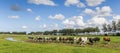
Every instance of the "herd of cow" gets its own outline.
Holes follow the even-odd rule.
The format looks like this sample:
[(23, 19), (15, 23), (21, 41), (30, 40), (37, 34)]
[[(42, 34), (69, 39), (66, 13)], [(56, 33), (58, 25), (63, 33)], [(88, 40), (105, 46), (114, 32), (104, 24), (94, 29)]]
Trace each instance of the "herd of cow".
[[(47, 43), (53, 42), (51, 43), (67, 43), (74, 44), (78, 44), (82, 45), (89, 44), (93, 45), (95, 43), (100, 41), (100, 38), (98, 37), (34, 37), (30, 36), (28, 37), (30, 41), (39, 42), (44, 43), (48, 42)], [(109, 42), (110, 40), (111, 39), (105, 38), (102, 40)]]

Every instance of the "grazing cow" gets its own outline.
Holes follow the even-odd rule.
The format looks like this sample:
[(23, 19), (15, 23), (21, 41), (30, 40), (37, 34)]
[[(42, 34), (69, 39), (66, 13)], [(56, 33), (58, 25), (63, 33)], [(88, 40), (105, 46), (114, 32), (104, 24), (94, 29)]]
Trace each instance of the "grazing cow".
[(49, 42), (50, 40), (50, 38), (49, 37), (45, 37), (44, 40), (45, 42)]
[(107, 34), (105, 34), (105, 37), (103, 39), (104, 42), (107, 42), (107, 44), (110, 44), (110, 40), (111, 41)]
[(66, 39), (70, 42), (69, 43), (73, 44), (74, 42), (74, 37), (70, 37)]
[(62, 39), (63, 43), (66, 43), (68, 39), (67, 37), (63, 37)]
[(52, 37), (50, 38), (52, 42), (58, 41), (57, 40), (57, 38), (56, 37)]
[(42, 41), (44, 39), (41, 37), (37, 37), (36, 41)]
[(62, 42), (62, 37), (60, 37), (58, 38), (59, 42)]
[(56, 39), (57, 43), (61, 42), (61, 37), (57, 37)]
[(100, 38), (98, 37), (94, 37), (93, 40), (95, 42), (99, 42), (100, 40)]
[(88, 40), (88, 37), (81, 37), (81, 43), (80, 41), (81, 45), (83, 45), (87, 44)]
[(94, 37), (92, 38), (88, 38), (89, 42), (91, 45), (95, 42), (100, 41), (100, 38), (98, 37)]
[(103, 36), (103, 41), (108, 44), (110, 44), (110, 40), (111, 41), (107, 34), (106, 33), (104, 38)]
[(35, 37), (29, 36), (28, 39), (33, 40), (34, 38)]
[(81, 44), (81, 40), (82, 41), (80, 37), (78, 37), (77, 39), (76, 37), (76, 42), (77, 44)]

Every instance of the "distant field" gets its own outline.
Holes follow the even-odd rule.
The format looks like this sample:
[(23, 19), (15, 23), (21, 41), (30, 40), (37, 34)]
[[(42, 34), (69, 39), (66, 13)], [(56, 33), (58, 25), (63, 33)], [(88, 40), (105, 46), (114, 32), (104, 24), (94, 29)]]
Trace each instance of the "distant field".
[[(84, 47), (82, 47), (78, 45), (65, 44), (59, 43), (34, 43), (26, 42), (27, 39), (28, 41), (27, 35), (0, 35), (0, 53), (120, 53), (120, 36), (110, 36), (111, 40), (111, 44), (110, 45), (106, 45), (102, 44), (103, 42), (102, 40), (103, 36), (97, 36), (101, 38), (101, 41), (100, 42), (95, 44), (96, 45), (87, 45)], [(7, 37), (11, 37), (15, 39), (15, 40), (19, 40), (16, 42), (10, 41), (5, 39), (5, 38), (9, 38)], [(92, 36), (87, 36), (90, 37), (94, 37)], [(48, 37), (52, 37), (54, 36), (50, 36)], [(80, 36), (75, 36), (78, 37)], [(64, 37), (66, 37), (65, 35)]]

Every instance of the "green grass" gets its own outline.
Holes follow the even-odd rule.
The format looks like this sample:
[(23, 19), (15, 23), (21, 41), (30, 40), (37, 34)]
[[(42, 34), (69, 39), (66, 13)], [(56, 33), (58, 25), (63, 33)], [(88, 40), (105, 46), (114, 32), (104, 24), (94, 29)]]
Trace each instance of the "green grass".
[[(61, 44), (55, 43), (35, 43), (25, 42), (26, 41), (24, 40), (28, 40), (26, 35), (20, 35), (22, 36), (18, 35), (0, 35), (0, 53), (120, 53), (120, 37), (118, 36), (112, 36), (110, 37), (112, 40), (110, 45), (106, 45), (102, 44), (102, 41), (101, 39), (101, 41), (101, 42), (94, 45), (87, 45), (84, 47), (79, 46), (77, 45), (63, 44), (59, 43)], [(18, 42), (14, 42), (7, 40), (4, 39), (8, 37), (12, 37), (17, 40), (18, 40)], [(102, 40), (102, 38), (102, 36), (98, 36), (101, 37), (101, 38)], [(54, 36), (50, 36), (48, 37), (52, 37)], [(23, 42), (21, 41), (25, 41)]]

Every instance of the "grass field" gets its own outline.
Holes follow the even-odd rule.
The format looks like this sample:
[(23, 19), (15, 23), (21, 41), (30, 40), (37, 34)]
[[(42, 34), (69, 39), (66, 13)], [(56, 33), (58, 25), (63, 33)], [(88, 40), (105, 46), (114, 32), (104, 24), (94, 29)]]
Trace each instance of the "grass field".
[[(61, 43), (34, 43), (26, 42), (27, 39), (28, 41), (27, 36), (28, 35), (0, 35), (0, 53), (120, 53), (120, 37), (118, 36), (110, 36), (111, 40), (111, 44), (109, 45), (102, 44), (103, 41), (102, 40), (102, 36), (98, 36), (101, 38), (101, 41), (100, 42), (95, 44), (96, 45), (87, 45), (84, 47), (82, 47), (78, 45), (63, 44)], [(15, 39), (15, 40), (19, 40), (16, 42), (10, 41), (5, 39), (5, 38), (9, 38), (7, 37), (11, 37)], [(54, 36), (49, 36), (52, 37)], [(88, 36), (91, 37), (93, 36)]]

